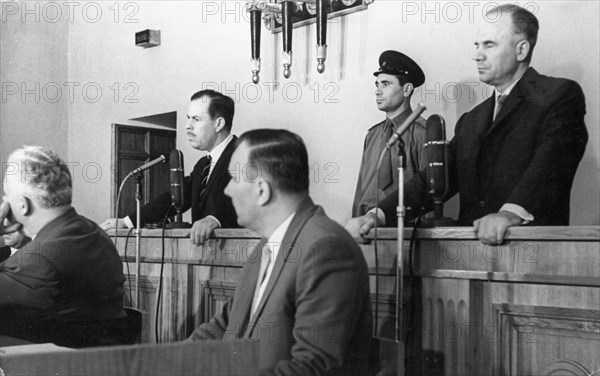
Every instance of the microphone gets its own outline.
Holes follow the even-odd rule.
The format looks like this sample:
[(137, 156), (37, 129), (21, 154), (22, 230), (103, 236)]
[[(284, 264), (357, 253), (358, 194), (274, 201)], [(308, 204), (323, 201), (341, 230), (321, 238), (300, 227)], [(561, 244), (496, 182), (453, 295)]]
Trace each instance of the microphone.
[(390, 150), (394, 143), (400, 138), (402, 134), (408, 130), (408, 129), (421, 114), (426, 110), (426, 106), (422, 103), (419, 103), (417, 107), (408, 117), (400, 127), (394, 133), (387, 142), (385, 147)]
[(183, 170), (184, 172), (183, 156), (181, 150), (175, 149), (170, 152), (169, 158), (170, 178), (170, 188), (172, 203), (176, 210), (176, 221), (168, 224), (166, 228), (188, 228), (192, 225), (182, 221), (181, 207), (184, 205), (184, 188), (183, 183), (184, 177)]
[(182, 152), (176, 149), (171, 151), (169, 156), (170, 180), (170, 187), (172, 202), (174, 207), (179, 210), (183, 204), (183, 159)]
[(447, 190), (447, 184), (446, 147), (447, 143), (445, 133), (445, 123), (443, 118), (437, 115), (431, 115), (426, 122), (426, 142), (424, 146), (426, 151), (427, 164), (426, 168), (427, 178), (427, 185), (428, 193), (434, 197), (434, 200), (439, 200), (443, 197)]
[(142, 172), (152, 167), (157, 164), (164, 162), (168, 160), (166, 156), (163, 154), (157, 158), (151, 161), (146, 163), (130, 172), (127, 176), (131, 176)]
[(434, 205), (434, 218), (428, 218), (423, 221), (423, 227), (451, 226), (455, 222), (450, 218), (443, 217), (443, 199), (447, 192), (448, 188), (447, 144), (445, 132), (445, 121), (441, 116), (433, 114), (427, 119), (426, 126), (426, 142), (424, 146), (426, 154), (426, 159), (427, 163), (426, 167), (427, 187), (428, 193), (433, 197)]

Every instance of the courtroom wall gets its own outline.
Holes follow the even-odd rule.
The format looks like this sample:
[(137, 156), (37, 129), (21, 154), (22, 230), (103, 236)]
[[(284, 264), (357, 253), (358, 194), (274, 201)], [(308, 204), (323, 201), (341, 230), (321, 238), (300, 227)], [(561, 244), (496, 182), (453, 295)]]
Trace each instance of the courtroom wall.
[[(251, 83), (250, 62), (250, 26), (242, 1), (147, 1), (125, 2), (89, 2), (83, 15), (84, 3), (74, 10), (74, 19), (68, 21), (68, 80), (88, 89), (86, 93), (80, 90), (68, 107), (68, 135), (61, 147), (75, 167), (75, 205), (82, 212), (99, 222), (109, 216), (111, 160), (111, 123), (128, 123), (131, 118), (177, 110), (178, 147), (184, 152), (187, 172), (202, 154), (190, 148), (183, 130), (189, 96), (202, 88), (220, 89), (236, 99), (235, 134), (259, 127), (287, 128), (302, 135), (308, 147), (311, 167), (311, 194), (334, 219), (344, 223), (349, 217), (365, 132), (385, 117), (374, 105), (374, 76), (380, 51), (396, 48), (414, 58), (427, 74), (426, 84), (413, 95), (413, 106), (422, 100), (429, 107), (424, 116), (440, 114), (446, 118), (449, 138), (459, 116), (487, 97), (490, 88), (478, 82), (473, 56), (476, 27), (490, 3), (482, 2), (421, 2), (376, 0), (367, 10), (329, 21), (327, 70), (322, 76), (317, 73), (315, 51), (316, 37), (314, 25), (294, 30), (294, 63), (290, 80), (282, 75), (281, 34), (272, 34), (263, 28), (261, 81), (258, 86)], [(588, 112), (586, 119), (591, 140), (577, 175), (572, 195), (572, 224), (600, 224), (599, 205), (600, 136), (598, 132), (600, 87), (599, 28), (599, 3), (595, 1), (516, 2), (535, 11), (541, 23), (540, 37), (531, 65), (544, 74), (567, 77), (579, 81), (586, 95)], [(148, 49), (133, 46), (134, 32), (149, 28), (162, 30), (162, 46)], [(25, 128), (33, 131), (38, 124), (35, 115), (11, 112), (11, 118), (22, 118)], [(58, 34), (65, 32), (61, 26), (46, 25)], [(43, 60), (55, 51), (41, 51)], [(34, 113), (43, 114), (45, 109), (39, 104)], [(3, 47), (7, 43), (2, 32)]]
[[(64, 156), (68, 155), (68, 95), (68, 57), (68, 22), (64, 17), (53, 22), (46, 22), (41, 14), (42, 6), (39, 2), (31, 2), (23, 7), (25, 13), (20, 14), (21, 5), (5, 5), (9, 2), (2, 1), (0, 20), (0, 162), (4, 163), (13, 150), (24, 145), (44, 145)], [(56, 18), (48, 12), (49, 21)]]

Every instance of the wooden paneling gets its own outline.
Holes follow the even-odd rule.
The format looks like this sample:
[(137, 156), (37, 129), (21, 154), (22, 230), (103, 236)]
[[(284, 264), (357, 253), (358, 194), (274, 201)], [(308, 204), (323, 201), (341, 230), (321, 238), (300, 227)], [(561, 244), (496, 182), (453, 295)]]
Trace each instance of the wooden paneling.
[[(508, 375), (552, 375), (544, 371), (555, 366), (554, 362), (570, 360), (582, 365), (587, 369), (591, 369), (600, 357), (600, 288), (551, 284), (520, 284), (500, 282), (472, 282), (481, 285), (472, 292), (480, 296), (475, 300), (482, 303), (472, 306), (471, 312), (475, 322), (481, 327), (480, 335), (476, 338), (480, 355), (484, 355), (477, 369), (483, 374)], [(574, 373), (583, 375), (587, 373)]]
[[(402, 314), (404, 322), (400, 343), (395, 343), (397, 292), (395, 229), (380, 229), (378, 240), (361, 246), (369, 268), (373, 308), (376, 313), (377, 336), (381, 338), (381, 375), (400, 375), (404, 373), (414, 375), (581, 375), (598, 372), (600, 355), (600, 227), (512, 228), (504, 245), (491, 247), (480, 244), (471, 229), (457, 228), (418, 230), (411, 247), (411, 230), (405, 230), (404, 242)], [(241, 268), (259, 241), (259, 236), (251, 231), (217, 229), (214, 237), (201, 247), (191, 246), (188, 230), (168, 230), (165, 245), (165, 271), (160, 326), (163, 340), (180, 340), (217, 311), (232, 295)], [(159, 230), (142, 230), (142, 280), (154, 287), (143, 287), (142, 305), (150, 310), (154, 309), (162, 248)], [(124, 243), (121, 239), (118, 247), (123, 255)], [(130, 259), (134, 249), (130, 242), (128, 253)]]
[[(164, 265), (162, 281), (161, 305), (158, 323), (159, 342), (171, 342), (187, 338), (196, 327), (207, 320), (220, 309), (226, 300), (232, 299), (239, 272), (261, 238), (257, 235), (246, 230), (236, 230), (238, 238), (232, 237), (230, 230), (215, 230), (220, 237), (208, 240), (203, 246), (193, 246), (189, 240), (189, 230), (166, 230), (164, 242)], [(150, 328), (145, 338), (150, 342), (155, 342), (155, 324), (161, 261), (163, 256), (162, 230), (150, 230), (142, 229), (141, 240), (141, 285), (140, 308), (149, 312)], [(132, 277), (132, 287), (131, 295), (135, 300), (135, 237), (130, 235), (125, 246), (127, 231), (120, 231), (117, 244), (118, 249), (125, 262), (124, 271)], [(124, 287), (129, 291), (127, 280)]]
[(232, 302), (235, 290), (235, 282), (215, 282), (207, 281), (202, 284), (202, 302), (204, 306), (202, 311), (201, 322), (208, 322), (214, 315), (220, 311), (227, 302), (231, 303)]
[(426, 361), (425, 374), (466, 375), (468, 370), (472, 368), (471, 359), (458, 355), (465, 353), (468, 347), (470, 335), (469, 329), (471, 321), (469, 311), (469, 281), (454, 279), (423, 278), (422, 301), (423, 308), (422, 325), (422, 347)]
[(116, 140), (119, 153), (129, 153), (134, 154), (138, 153), (145, 154), (146, 148), (146, 135), (147, 131), (143, 128), (131, 127), (126, 127), (120, 126), (119, 128), (124, 132), (119, 132)]
[[(132, 178), (126, 181), (123, 187), (119, 210), (119, 217), (123, 217), (129, 213), (135, 210), (135, 197), (136, 179)], [(122, 156), (118, 162), (118, 181), (122, 182), (129, 172), (142, 165), (146, 162), (146, 154), (137, 157), (131, 156), (126, 157)]]
[(152, 136), (149, 140), (149, 152), (152, 157), (157, 157), (161, 154), (166, 154), (168, 155), (173, 148), (173, 131), (162, 131), (153, 129), (151, 132)]
[(565, 374), (563, 367), (570, 366), (576, 368), (566, 374), (582, 375), (590, 375), (597, 370), (600, 360), (600, 342), (598, 338), (600, 331), (600, 310), (593, 310), (502, 304), (496, 304), (494, 308), (499, 337), (497, 342), (498, 346), (499, 373), (503, 375), (540, 375)]

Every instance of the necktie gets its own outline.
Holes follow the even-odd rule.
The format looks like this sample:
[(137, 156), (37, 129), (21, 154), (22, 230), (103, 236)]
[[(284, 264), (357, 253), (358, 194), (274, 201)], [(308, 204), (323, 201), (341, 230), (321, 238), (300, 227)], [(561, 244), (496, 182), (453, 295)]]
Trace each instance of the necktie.
[[(379, 189), (384, 190), (390, 186), (393, 182), (393, 177), (392, 156), (391, 150), (386, 153), (383, 159), (377, 176), (378, 180)], [(393, 133), (393, 124), (391, 120), (387, 119), (384, 125), (383, 138), (384, 136), (384, 144), (389, 140)]]
[(203, 198), (205, 194), (211, 166), (212, 159), (210, 155), (208, 155), (207, 158), (207, 163), (203, 169), (202, 171), (201, 190), (200, 196), (201, 200)]
[(251, 314), (253, 314), (257, 308), (260, 301), (261, 295), (261, 288), (265, 280), (266, 275), (269, 264), (272, 258), (272, 252), (270, 246), (267, 244), (265, 244), (262, 249), (260, 269), (259, 268), (259, 273), (253, 299), (251, 310)]
[(505, 95), (499, 95), (497, 98), (496, 102), (496, 106), (493, 119), (494, 121), (499, 113), (503, 103), (505, 100), (507, 96)]

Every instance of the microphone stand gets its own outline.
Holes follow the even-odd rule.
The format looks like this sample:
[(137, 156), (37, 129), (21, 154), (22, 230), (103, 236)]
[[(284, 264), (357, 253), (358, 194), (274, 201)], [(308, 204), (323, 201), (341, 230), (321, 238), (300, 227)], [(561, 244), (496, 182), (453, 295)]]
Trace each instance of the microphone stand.
[(424, 228), (447, 227), (456, 226), (456, 221), (453, 219), (448, 217), (444, 217), (443, 212), (443, 208), (444, 202), (439, 198), (434, 198), (434, 218), (424, 218), (421, 223), (421, 227)]
[(176, 211), (176, 218), (175, 222), (172, 222), (166, 225), (167, 230), (168, 229), (185, 229), (190, 228), (193, 226), (189, 223), (185, 222), (183, 222), (182, 218), (181, 207), (176, 207), (178, 206), (172, 205), (175, 207)]
[(387, 142), (384, 149), (381, 154), (378, 165), (378, 172), (386, 151), (391, 149), (394, 143), (398, 142), (398, 149), (399, 163), (398, 172), (399, 176), (398, 183), (399, 184), (397, 214), (398, 219), (397, 232), (397, 259), (396, 272), (397, 276), (396, 285), (396, 316), (395, 339), (396, 343), (399, 343), (402, 336), (402, 309), (403, 287), (403, 261), (404, 257), (403, 248), (405, 207), (404, 204), (404, 173), (406, 161), (406, 154), (404, 148), (404, 144), (401, 137), (408, 129), (426, 108), (422, 102), (417, 107), (406, 119), (402, 125), (398, 128)]
[[(136, 188), (136, 210), (137, 222), (135, 230), (136, 240), (136, 275), (136, 308), (140, 309), (140, 265), (141, 243), (141, 228), (140, 224), (141, 218), (141, 201), (143, 197), (143, 171), (159, 163), (166, 161), (166, 157), (163, 155), (139, 167), (128, 173), (121, 183), (117, 195), (117, 200), (115, 210), (115, 223), (114, 246), (118, 249), (117, 244), (118, 226), (119, 204), (122, 191), (127, 180), (134, 175), (137, 175)], [(127, 249), (125, 249), (125, 255), (127, 255)]]
[(136, 267), (136, 308), (140, 309), (140, 274), (141, 237), (141, 202), (143, 198), (143, 181), (144, 176), (143, 172), (138, 172), (136, 180), (136, 227), (135, 231), (136, 243), (136, 253), (135, 257)]
[[(404, 202), (404, 173), (406, 161), (406, 154), (404, 148), (404, 144), (401, 138), (402, 134), (407, 131), (414, 122), (426, 108), (423, 103), (419, 103), (416, 109), (409, 115), (401, 126), (395, 131), (386, 144), (380, 156), (377, 169), (380, 170), (385, 153), (389, 150), (391, 154), (391, 149), (394, 143), (398, 142), (398, 149), (399, 163), (398, 172), (399, 176), (398, 181), (399, 186), (398, 191), (398, 198), (397, 215), (398, 219), (397, 230), (397, 240), (396, 285), (396, 303), (395, 343), (401, 343), (403, 331), (403, 326), (402, 303), (404, 294), (403, 287), (403, 266), (404, 254), (403, 250), (405, 209)], [(403, 355), (405, 352), (405, 345), (402, 341), (401, 350)]]
[(397, 241), (396, 288), (396, 323), (395, 340), (398, 344), (402, 338), (402, 332), (403, 318), (402, 311), (403, 289), (403, 264), (404, 254), (403, 250), (404, 228), (405, 209), (404, 202), (404, 175), (406, 156), (404, 148), (404, 143), (400, 137), (398, 140), (398, 153), (399, 159), (398, 176), (399, 187), (398, 191), (397, 222)]

